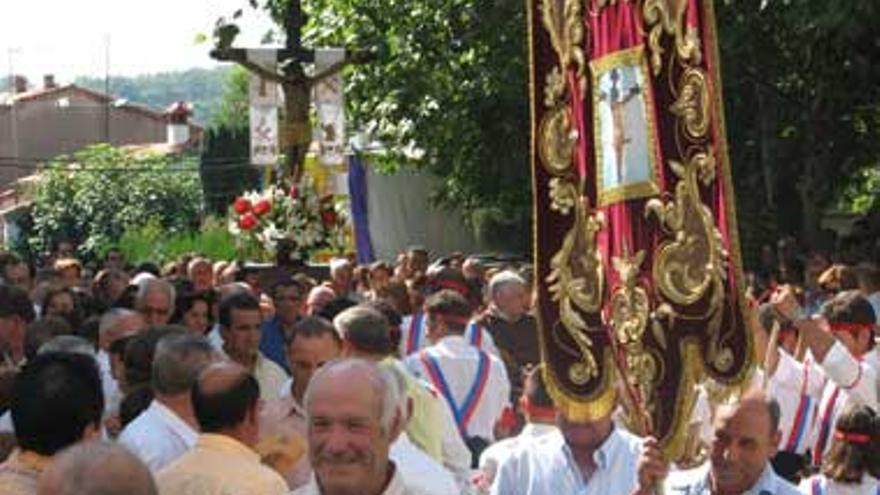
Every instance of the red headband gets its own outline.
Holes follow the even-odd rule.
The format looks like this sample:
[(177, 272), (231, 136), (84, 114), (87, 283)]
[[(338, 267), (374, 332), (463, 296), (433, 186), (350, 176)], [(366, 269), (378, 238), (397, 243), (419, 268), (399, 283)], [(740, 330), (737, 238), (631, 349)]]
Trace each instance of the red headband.
[(853, 334), (857, 333), (863, 330), (873, 331), (874, 326), (873, 324), (863, 323), (851, 323), (839, 322), (837, 323), (829, 323), (829, 328), (831, 332), (845, 332)]
[(834, 435), (837, 440), (849, 442), (850, 443), (863, 445), (871, 443), (871, 436), (867, 434), (861, 434), (857, 433), (845, 432), (840, 430), (836, 430)]
[(519, 403), (520, 407), (523, 412), (528, 414), (535, 419), (543, 419), (548, 420), (555, 419), (557, 412), (556, 408), (536, 405), (531, 403), (527, 396), (521, 396)]
[(464, 296), (468, 296), (469, 292), (468, 287), (464, 284), (454, 280), (442, 279), (435, 282), (436, 286), (442, 289), (449, 289), (455, 291)]

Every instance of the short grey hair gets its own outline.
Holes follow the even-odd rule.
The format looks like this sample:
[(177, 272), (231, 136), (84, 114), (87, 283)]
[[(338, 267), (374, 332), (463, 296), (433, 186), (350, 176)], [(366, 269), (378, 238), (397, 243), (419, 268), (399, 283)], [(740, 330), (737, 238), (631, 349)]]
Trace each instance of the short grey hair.
[(40, 346), (37, 352), (38, 355), (54, 352), (80, 354), (95, 357), (95, 349), (93, 344), (84, 338), (72, 335), (59, 335), (46, 342)]
[(359, 351), (383, 356), (391, 353), (395, 350), (391, 340), (389, 323), (386, 317), (377, 310), (366, 306), (359, 305), (347, 309), (338, 314), (333, 320), (333, 324), (341, 339), (349, 342)]
[(135, 299), (135, 308), (140, 308), (145, 298), (153, 291), (160, 291), (164, 293), (168, 299), (169, 303), (169, 314), (173, 315), (176, 297), (176, 292), (173, 286), (168, 282), (164, 280), (156, 278), (145, 278), (138, 283), (137, 287), (137, 291)]
[(517, 273), (511, 270), (505, 270), (494, 275), (490, 280), (488, 286), (488, 293), (489, 297), (494, 299), (499, 292), (509, 287), (517, 286), (525, 288), (527, 284), (524, 278)]
[(113, 330), (119, 321), (125, 317), (136, 315), (138, 312), (124, 308), (112, 308), (104, 313), (101, 318), (99, 324), (99, 335), (105, 335)]
[(308, 419), (311, 419), (311, 401), (316, 389), (322, 386), (324, 381), (331, 375), (346, 372), (354, 372), (358, 375), (367, 378), (371, 383), (373, 394), (381, 398), (379, 416), (380, 427), (385, 434), (390, 434), (395, 422), (403, 418), (400, 413), (401, 394), (397, 379), (392, 372), (371, 361), (360, 359), (338, 359), (325, 364), (313, 375), (305, 392), (303, 403)]
[(214, 348), (206, 338), (196, 335), (175, 333), (161, 338), (157, 344), (152, 364), (151, 379), (151, 384), (156, 394), (169, 395), (177, 395), (189, 392), (193, 386), (202, 370), (212, 362), (216, 356)]
[(57, 455), (44, 474), (45, 480), (41, 483), (38, 495), (50, 494), (55, 495), (113, 495), (123, 493), (127, 495), (158, 495), (158, 488), (149, 470), (141, 460), (129, 451), (115, 442), (105, 441), (90, 441), (76, 444)]

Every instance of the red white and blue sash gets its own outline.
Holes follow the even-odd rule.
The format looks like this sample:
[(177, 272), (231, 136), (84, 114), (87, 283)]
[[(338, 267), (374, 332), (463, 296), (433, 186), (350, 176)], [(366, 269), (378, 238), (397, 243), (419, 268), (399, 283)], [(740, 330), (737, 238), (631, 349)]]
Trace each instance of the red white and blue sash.
[(466, 332), (468, 335), (468, 340), (471, 345), (479, 349), (483, 348), (482, 347), (483, 335), (483, 328), (476, 321), (472, 321), (467, 327)]
[(418, 351), (421, 347), (424, 331), (424, 324), (425, 316), (423, 312), (417, 312), (412, 315), (409, 327), (406, 344), (405, 354), (408, 355)]
[(443, 396), (452, 411), (461, 435), (465, 438), (468, 425), (483, 394), (489, 375), (490, 361), (486, 352), (479, 350), (479, 361), (476, 375), (462, 404), (458, 404), (452, 394), (451, 389), (441, 368), (435, 357), (426, 350), (420, 353), (420, 359), (433, 385)]
[(803, 369), (803, 379), (800, 394), (799, 402), (784, 450), (791, 453), (796, 453), (808, 429), (807, 425), (811, 423), (811, 418), (814, 417), (814, 402), (811, 396), (807, 392), (809, 377), (809, 362), (805, 362)]
[(833, 391), (825, 407), (821, 417), (819, 435), (816, 442), (815, 449), (813, 453), (813, 466), (821, 466), (825, 448), (829, 440), (832, 427), (832, 417), (834, 414), (835, 407), (841, 387), (835, 386)]

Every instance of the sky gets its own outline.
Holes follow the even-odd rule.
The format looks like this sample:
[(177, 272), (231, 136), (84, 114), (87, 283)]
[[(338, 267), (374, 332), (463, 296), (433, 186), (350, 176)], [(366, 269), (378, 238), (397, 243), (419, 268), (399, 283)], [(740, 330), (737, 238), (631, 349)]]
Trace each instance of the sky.
[(65, 84), (80, 75), (103, 76), (108, 65), (110, 74), (130, 76), (199, 67), (214, 67), (219, 65), (208, 56), (211, 45), (210, 39), (202, 44), (195, 44), (196, 33), (210, 34), (217, 19), (222, 16), (230, 17), (239, 8), (244, 8), (244, 17), (239, 24), (242, 30), (234, 46), (258, 46), (261, 38), (273, 25), (265, 14), (250, 9), (246, 0), (0, 0), (0, 75), (8, 75), (12, 71), (26, 76), (30, 82), (39, 84), (46, 73), (54, 75), (58, 83)]

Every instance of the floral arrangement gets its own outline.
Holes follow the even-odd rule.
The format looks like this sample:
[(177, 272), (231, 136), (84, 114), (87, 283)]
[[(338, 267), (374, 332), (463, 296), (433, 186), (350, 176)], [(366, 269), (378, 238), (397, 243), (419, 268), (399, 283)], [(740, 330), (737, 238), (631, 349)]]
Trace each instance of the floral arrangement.
[(332, 195), (320, 196), (310, 178), (304, 177), (299, 183), (291, 186), (289, 190), (273, 185), (261, 191), (250, 191), (235, 199), (230, 209), (228, 229), (237, 240), (241, 256), (269, 261), (275, 261), (279, 252), (289, 253), (291, 260), (306, 261), (316, 252), (329, 249), (340, 254), (344, 249), (348, 224), (347, 202), (334, 200)]

